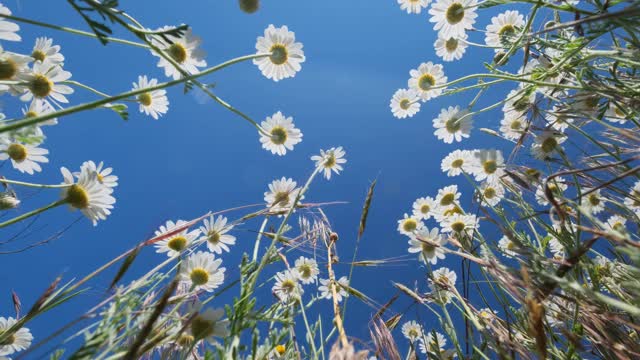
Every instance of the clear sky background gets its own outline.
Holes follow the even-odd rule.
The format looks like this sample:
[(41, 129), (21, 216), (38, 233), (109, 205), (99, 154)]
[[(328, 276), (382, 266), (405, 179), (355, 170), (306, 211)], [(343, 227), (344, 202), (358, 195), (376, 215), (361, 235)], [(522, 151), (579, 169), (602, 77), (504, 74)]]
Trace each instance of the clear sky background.
[[(132, 106), (128, 123), (105, 109), (60, 118), (60, 125), (44, 128), (48, 137), (44, 145), (52, 154), (42, 173), (33, 176), (21, 175), (6, 165), (0, 170), (6, 178), (45, 183), (61, 182), (60, 165), (76, 170), (84, 160), (105, 161), (120, 178), (114, 214), (95, 228), (84, 217), (55, 241), (22, 253), (0, 258), (0, 316), (13, 315), (10, 290), (16, 290), (27, 309), (58, 274), (68, 280), (81, 277), (149, 236), (166, 220), (190, 219), (209, 211), (263, 202), (263, 194), (271, 180), (285, 176), (303, 183), (314, 168), (308, 157), (332, 146), (344, 146), (348, 160), (344, 173), (328, 181), (318, 178), (305, 198), (311, 202), (348, 201), (325, 209), (341, 239), (337, 247), (342, 261), (351, 259), (362, 203), (371, 180), (379, 180), (358, 259), (402, 257), (402, 261), (380, 268), (357, 268), (351, 285), (383, 304), (395, 293), (391, 280), (425, 289), (425, 267), (407, 252), (407, 238), (397, 233), (396, 222), (418, 197), (435, 195), (440, 187), (456, 182), (463, 190), (463, 203), (470, 207), (471, 187), (462, 178), (448, 179), (440, 170), (440, 160), (460, 144), (445, 144), (434, 137), (432, 121), (443, 107), (451, 105), (466, 106), (475, 94), (442, 97), (424, 104), (421, 112), (411, 119), (396, 120), (389, 110), (389, 100), (396, 89), (406, 87), (410, 70), (427, 61), (442, 63), (433, 50), (436, 35), (426, 13), (408, 16), (393, 0), (313, 1), (265, 1), (260, 11), (250, 16), (239, 11), (236, 1), (123, 1), (120, 6), (150, 28), (187, 23), (202, 37), (209, 65), (255, 52), (255, 40), (269, 24), (288, 26), (303, 44), (307, 60), (296, 77), (276, 83), (263, 77), (250, 61), (214, 74), (206, 80), (217, 83), (213, 92), (259, 121), (279, 110), (291, 117), (304, 134), (304, 140), (282, 158), (261, 149), (255, 129), (237, 116), (203, 97), (191, 94), (184, 96), (180, 87), (169, 90), (170, 112), (158, 121), (138, 113)], [(140, 74), (166, 80), (154, 56), (143, 50), (113, 43), (104, 48), (97, 40), (21, 24), (22, 43), (2, 43), (9, 50), (30, 54), (36, 36), (50, 35), (66, 57), (65, 69), (73, 73), (73, 79), (112, 94), (128, 90)], [(37, 341), (103, 298), (111, 278), (109, 274), (92, 282), (90, 292), (29, 324)], [(4, 0), (16, 15), (83, 29), (87, 28), (65, 1)], [(4, 252), (46, 238), (74, 221), (80, 215), (60, 208), (40, 217), (19, 241), (0, 247)], [(491, 49), (469, 49), (461, 62), (443, 63), (449, 80), (483, 70), (482, 63), (494, 57)], [(239, 243), (223, 257), (229, 280), (237, 277), (236, 265), (242, 252), (252, 250), (258, 224), (247, 223), (235, 231)], [(462, 148), (502, 147), (506, 144), (476, 130), (480, 127), (498, 129), (500, 110), (475, 118), (473, 137), (462, 143)], [(368, 339), (368, 323), (374, 310), (351, 298), (347, 318), (347, 333)], [(22, 190), (22, 209), (36, 208), (59, 196), (58, 192)], [(166, 258), (147, 248), (136, 261), (134, 274), (150, 268)], [(505, 97), (509, 87), (487, 94), (478, 104), (489, 104)], [(74, 104), (94, 99), (93, 95), (80, 89), (68, 98)], [(3, 97), (4, 113), (11, 118), (18, 113), (15, 103)], [(483, 11), (475, 25), (482, 30), (489, 22), (493, 11)], [(422, 307), (419, 314), (429, 331), (436, 319)], [(458, 271), (461, 260), (448, 257), (442, 264)], [(10, 237), (26, 223), (0, 232), (0, 240)], [(403, 312), (410, 303), (406, 298), (392, 308)], [(483, 44), (485, 35), (471, 32), (470, 39)], [(348, 274), (348, 265), (337, 265), (338, 276)], [(413, 307), (405, 319), (417, 317)]]

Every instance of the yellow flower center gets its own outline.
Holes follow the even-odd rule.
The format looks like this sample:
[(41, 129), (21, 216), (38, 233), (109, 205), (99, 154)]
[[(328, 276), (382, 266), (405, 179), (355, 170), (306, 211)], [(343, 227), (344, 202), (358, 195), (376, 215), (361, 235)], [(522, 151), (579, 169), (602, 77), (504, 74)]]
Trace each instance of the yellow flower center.
[(486, 174), (492, 174), (496, 172), (498, 167), (497, 168), (497, 164), (495, 160), (487, 160), (483, 162), (483, 168)]
[(199, 286), (206, 284), (209, 280), (209, 274), (205, 269), (197, 267), (192, 270), (191, 269), (190, 278), (191, 280), (194, 285)]
[(26, 147), (20, 144), (15, 143), (10, 145), (9, 145), (6, 151), (10, 158), (16, 162), (20, 162), (24, 161), (27, 157), (28, 153)]
[(312, 271), (311, 266), (307, 264), (304, 264), (299, 267), (298, 268), (298, 273), (299, 271), (301, 277), (305, 279), (310, 277), (312, 273)]
[(588, 200), (592, 206), (597, 206), (599, 205), (601, 201), (597, 195), (598, 194), (589, 194)]
[(138, 96), (138, 101), (143, 105), (147, 107), (151, 105), (152, 103), (152, 97), (150, 93), (143, 93), (139, 95)]
[(495, 189), (491, 187), (486, 187), (488, 188), (485, 188), (483, 193), (485, 198), (487, 199), (491, 199), (495, 197), (496, 195), (496, 191)]
[(515, 33), (515, 28), (513, 25), (509, 24), (506, 24), (508, 25), (504, 25), (498, 32), (498, 35), (502, 37), (506, 37), (511, 36)]
[(286, 129), (281, 126), (275, 126), (271, 131), (271, 140), (274, 144), (279, 145), (281, 145), (285, 143), (288, 137), (288, 135)]
[(283, 355), (286, 351), (286, 347), (280, 344), (275, 347), (276, 352), (280, 355)]
[(545, 139), (541, 145), (541, 147), (544, 153), (549, 153), (553, 152), (556, 148), (558, 144), (556, 139), (553, 137), (547, 137), (549, 138)]
[(435, 83), (435, 79), (433, 75), (429, 74), (423, 74), (419, 79), (418, 81), (418, 85), (421, 90), (426, 91), (430, 89)]
[(277, 204), (283, 205), (283, 206), (288, 204), (289, 202), (289, 193), (287, 192), (277, 192), (274, 197), (274, 201), (273, 205), (279, 205)]
[(419, 336), (417, 335), (419, 335), (417, 330), (413, 328), (408, 331), (408, 334), (410, 338), (415, 338)]
[(456, 214), (463, 214), (463, 213), (462, 209), (458, 206), (457, 205), (453, 207), (452, 208), (445, 211), (443, 213), (444, 216), (450, 216)]
[(44, 75), (40, 74), (36, 74), (33, 80), (29, 83), (29, 88), (35, 97), (42, 98), (48, 96), (51, 92), (53, 88), (53, 83)]
[(191, 346), (195, 340), (194, 336), (187, 334), (182, 333), (180, 336), (176, 341), (179, 346), (183, 348), (191, 347)]
[(465, 223), (461, 221), (455, 221), (457, 222), (453, 222), (450, 226), (453, 231), (457, 233), (462, 232), (465, 228)]
[(426, 204), (425, 204), (420, 207), (420, 212), (423, 214), (427, 214), (430, 210), (430, 206)]
[(617, 231), (620, 232), (624, 232), (625, 228), (625, 227), (621, 222), (617, 222), (613, 224), (612, 228)]
[(446, 13), (446, 20), (451, 24), (456, 24), (460, 22), (464, 17), (465, 12), (464, 11), (464, 7), (461, 3), (457, 2), (451, 4), (447, 10)]
[(455, 133), (460, 130), (461, 127), (459, 119), (457, 117), (453, 117), (448, 120), (445, 123), (446, 130), (450, 133)]
[(191, 325), (191, 332), (195, 339), (203, 339), (210, 336), (214, 331), (214, 323), (210, 321), (199, 315), (192, 320)]
[(324, 165), (325, 168), (332, 168), (336, 163), (336, 159), (334, 154), (332, 153), (331, 152), (326, 158)]
[(445, 47), (448, 52), (453, 52), (457, 49), (458, 45), (458, 40), (455, 38), (449, 38), (445, 43)]
[(436, 247), (432, 245), (425, 242), (423, 242), (421, 243), (422, 247), (422, 251), (425, 253), (432, 253), (435, 249)]
[(29, 111), (25, 113), (25, 117), (27, 118), (36, 117), (38, 114), (34, 111)]
[(449, 279), (446, 275), (442, 274), (444, 275), (440, 275), (437, 279), (436, 277), (436, 282), (446, 285), (449, 285)]
[(32, 57), (37, 61), (45, 62), (44, 61), (47, 55), (41, 50), (37, 49), (32, 52), (31, 57)]
[(403, 221), (402, 226), (403, 230), (407, 232), (411, 232), (417, 229), (417, 225), (418, 225), (417, 221), (412, 218), (408, 218)]
[(282, 280), (281, 286), (282, 290), (287, 293), (292, 293), (294, 290), (296, 286), (295, 282), (293, 280), (287, 279), (283, 281)]
[(86, 209), (89, 205), (89, 196), (84, 188), (77, 184), (73, 184), (67, 189), (66, 196), (66, 200), (72, 207), (80, 209)]
[(16, 336), (15, 334), (11, 334), (5, 341), (1, 342), (0, 341), (0, 346), (3, 346), (10, 345), (14, 344), (16, 340)]
[(510, 127), (511, 130), (520, 130), (522, 126), (522, 124), (519, 120), (515, 120), (511, 122)]
[(453, 193), (448, 193), (443, 196), (442, 197), (440, 203), (443, 206), (447, 206), (453, 204), (453, 203), (455, 200), (455, 194)]
[(17, 64), (11, 59), (3, 59), (5, 60), (0, 60), (0, 80), (7, 80), (13, 78), (16, 74), (18, 70)]
[(514, 250), (516, 246), (514, 242), (510, 241), (507, 244), (506, 248), (509, 250)]
[(183, 44), (178, 43), (174, 43), (168, 48), (168, 52), (172, 59), (178, 63), (181, 64), (185, 62), (187, 58), (187, 51)]
[(584, 103), (589, 109), (593, 109), (597, 107), (599, 103), (599, 97), (595, 95), (587, 97), (584, 101)]
[(402, 99), (399, 104), (400, 108), (404, 110), (408, 110), (410, 107), (411, 103), (409, 99)]
[(187, 239), (183, 236), (176, 236), (168, 241), (167, 245), (170, 249), (175, 251), (180, 252), (186, 248), (187, 243)]
[(271, 54), (270, 59), (273, 64), (277, 65), (281, 65), (287, 62), (288, 58), (288, 52), (285, 46), (281, 44), (275, 44), (270, 48)]
[(464, 163), (464, 160), (462, 159), (456, 159), (451, 163), (451, 167), (454, 168), (461, 168)]
[(217, 231), (216, 230), (212, 230), (207, 234), (208, 236), (208, 241), (213, 244), (217, 244), (219, 243), (221, 238), (221, 234)]

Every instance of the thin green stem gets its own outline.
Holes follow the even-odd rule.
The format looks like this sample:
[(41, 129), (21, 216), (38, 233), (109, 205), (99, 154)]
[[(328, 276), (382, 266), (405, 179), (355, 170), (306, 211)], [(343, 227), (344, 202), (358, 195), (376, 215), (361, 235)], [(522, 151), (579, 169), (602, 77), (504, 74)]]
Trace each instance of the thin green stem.
[(39, 214), (56, 207), (62, 205), (66, 203), (66, 199), (62, 199), (51, 203), (51, 204), (45, 206), (32, 211), (26, 213), (11, 219), (0, 223), (0, 229), (23, 220)]
[(0, 183), (10, 184), (23, 186), (39, 188), (65, 188), (70, 186), (73, 184), (40, 184), (25, 182), (12, 180), (1, 178)]

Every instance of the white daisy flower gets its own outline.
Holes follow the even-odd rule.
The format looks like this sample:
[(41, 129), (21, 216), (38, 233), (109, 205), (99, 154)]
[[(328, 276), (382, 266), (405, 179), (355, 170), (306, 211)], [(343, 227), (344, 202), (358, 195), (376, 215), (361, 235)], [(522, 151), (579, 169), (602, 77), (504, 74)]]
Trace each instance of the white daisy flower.
[[(26, 349), (32, 344), (33, 337), (29, 329), (24, 327), (22, 327), (14, 333), (7, 340), (0, 344), (0, 356), (9, 355)], [(16, 324), (18, 320), (11, 317), (5, 318), (0, 316), (0, 334), (8, 330)]]
[(393, 116), (397, 118), (402, 119), (413, 116), (420, 111), (421, 105), (418, 93), (415, 89), (398, 89), (394, 94), (390, 102), (390, 106)]
[(448, 209), (458, 204), (459, 199), (461, 195), (458, 191), (457, 185), (450, 185), (438, 190), (438, 193), (435, 200), (437, 205), (439, 209)]
[(423, 102), (439, 96), (444, 91), (444, 87), (432, 88), (435, 86), (440, 86), (447, 83), (447, 78), (444, 74), (443, 67), (441, 64), (433, 64), (431, 61), (426, 63), (422, 63), (417, 69), (410, 70), (410, 75), (411, 77), (408, 81), (408, 87), (416, 91)]
[[(29, 71), (28, 64), (33, 60), (31, 57), (6, 51), (0, 45), (0, 80), (4, 80), (11, 81), (20, 80), (20, 77)], [(10, 91), (13, 93), (17, 93), (14, 86), (1, 84), (0, 87), (0, 94)], [(2, 21), (0, 21), (1, 26)]]
[(275, 277), (276, 282), (272, 288), (272, 292), (276, 295), (281, 302), (286, 303), (290, 302), (291, 300), (295, 300), (299, 299), (304, 292), (298, 281), (297, 273), (290, 270), (286, 270), (282, 272), (278, 272)]
[(0, 137), (0, 160), (4, 160), (11, 159), (12, 166), (18, 171), (32, 175), (36, 172), (40, 172), (42, 169), (39, 163), (48, 163), (49, 161), (46, 156), (49, 152), (48, 150), (26, 143), (21, 142), (11, 138), (5, 137)]
[(405, 11), (409, 14), (420, 14), (423, 8), (427, 8), (431, 0), (397, 0), (397, 2), (400, 6), (401, 10)]
[(545, 119), (551, 128), (559, 132), (563, 132), (574, 122), (574, 118), (572, 117), (570, 113), (561, 108), (557, 106), (553, 106), (552, 110), (545, 114)]
[[(336, 298), (339, 303), (344, 298), (348, 297), (348, 293), (345, 288), (348, 287), (349, 283), (347, 276), (343, 276), (336, 281)], [(329, 299), (333, 299), (332, 293), (330, 287), (330, 279), (320, 279), (320, 285), (317, 290), (321, 293), (320, 298)]]
[(553, 237), (549, 240), (548, 245), (549, 249), (551, 253), (554, 257), (556, 259), (564, 259), (565, 251), (565, 249), (563, 245), (559, 242), (557, 238)]
[(156, 253), (166, 253), (169, 258), (178, 256), (189, 247), (200, 234), (200, 230), (189, 231), (188, 228), (175, 232), (179, 228), (183, 226), (188, 222), (181, 220), (175, 222), (168, 220), (165, 225), (161, 225), (159, 229), (155, 231), (155, 237), (157, 237), (174, 232), (173, 234), (155, 243)]
[(484, 308), (479, 310), (477, 314), (479, 318), (487, 323), (493, 322), (496, 319), (498, 312), (492, 309), (488, 308)]
[(89, 167), (82, 167), (76, 183), (72, 174), (67, 168), (63, 167), (60, 169), (63, 176), (64, 183), (70, 185), (62, 190), (62, 198), (73, 208), (78, 209), (96, 226), (98, 220), (105, 220), (110, 213), (116, 200), (112, 195), (113, 190), (105, 186), (98, 181), (97, 172), (89, 171)]
[(61, 47), (58, 45), (53, 45), (53, 39), (45, 37), (38, 37), (36, 39), (34, 47), (30, 56), (37, 61), (50, 63), (52, 65), (58, 65), (62, 66), (65, 59), (63, 55), (60, 52)]
[(581, 197), (581, 203), (593, 216), (605, 210), (605, 198), (601, 194), (601, 190), (599, 189), (592, 191), (592, 188), (584, 187), (582, 189), (582, 193), (589, 193), (586, 195)]
[(625, 197), (624, 204), (626, 206), (632, 211), (634, 211), (640, 217), (640, 180), (633, 185), (629, 192), (629, 196)]
[(491, 181), (498, 181), (504, 173), (504, 159), (501, 151), (493, 149), (487, 149), (485, 150), (481, 150), (474, 152), (475, 160), (469, 170), (474, 174), (476, 182), (484, 180)]
[(511, 258), (515, 257), (519, 254), (513, 250), (516, 249), (517, 245), (506, 236), (504, 236), (499, 240), (498, 245), (498, 247), (506, 258)]
[(607, 110), (604, 115), (605, 119), (609, 121), (614, 123), (625, 124), (627, 121), (627, 117), (625, 114), (618, 105), (617, 105), (612, 101), (610, 101)]
[(1, 4), (0, 3), (0, 40), (15, 41), (21, 41), (21, 37), (17, 33), (20, 29), (18, 25), (12, 22), (5, 20), (1, 15), (13, 15), (10, 9)]
[[(44, 100), (34, 98), (27, 108), (23, 108), (22, 111), (25, 118), (29, 118), (41, 116), (54, 112), (55, 110), (50, 103)], [(53, 118), (39, 123), (37, 126), (55, 125), (58, 123), (57, 118)]]
[[(200, 37), (193, 35), (191, 27), (182, 33), (182, 35), (178, 36), (167, 34), (163, 36), (167, 39), (153, 38), (152, 40), (153, 44), (163, 51), (174, 61), (181, 66), (180, 68), (190, 74), (197, 74), (200, 68), (208, 65), (205, 59), (206, 53), (200, 47), (202, 41)], [(152, 52), (153, 55), (159, 57), (157, 66), (164, 69), (164, 72), (167, 77), (171, 77), (176, 80), (182, 78), (182, 73), (172, 64), (159, 54)], [(159, 31), (170, 30), (172, 27), (166, 26), (159, 29)]]
[[(568, 187), (565, 182), (565, 180), (561, 177), (554, 177), (549, 183), (549, 188), (554, 195), (555, 198), (560, 197), (566, 191)], [(544, 184), (540, 184), (536, 190), (535, 196), (536, 200), (540, 205), (545, 206), (549, 205), (549, 202), (545, 194), (545, 189)]]
[(419, 253), (419, 257), (421, 261), (435, 265), (438, 260), (443, 260), (445, 257), (445, 253), (442, 248), (448, 241), (445, 237), (439, 234), (439, 230), (436, 226), (430, 230), (426, 227), (419, 229), (413, 234), (410, 235), (409, 246), (408, 253)]
[(454, 213), (450, 216), (446, 217), (441, 224), (443, 233), (447, 233), (460, 234), (473, 232), (479, 228), (477, 219), (475, 215), (471, 215)]
[(398, 225), (397, 230), (402, 234), (407, 235), (411, 235), (415, 231), (421, 229), (424, 225), (420, 219), (414, 216), (410, 216), (405, 213), (403, 219), (398, 220)]
[(467, 36), (466, 34), (456, 37), (444, 37), (439, 33), (437, 39), (434, 44), (434, 47), (436, 51), (436, 55), (442, 58), (443, 60), (448, 62), (461, 59), (466, 51), (467, 46), (468, 48), (468, 43), (466, 42)]
[[(444, 352), (444, 347), (447, 342), (445, 337), (440, 333), (436, 331), (436, 338), (434, 339), (432, 334), (430, 331), (426, 336), (426, 343), (424, 338), (419, 339), (419, 346), (421, 353), (425, 354), (428, 352), (433, 352), (434, 347), (440, 353)], [(448, 357), (441, 357), (442, 359), (446, 359)]]
[[(139, 112), (143, 112), (147, 115), (152, 117), (157, 120), (161, 116), (167, 113), (169, 104), (165, 89), (161, 89), (142, 93), (137, 96), (137, 102), (139, 102)], [(154, 78), (148, 80), (146, 75), (138, 76), (138, 82), (133, 82), (133, 90), (143, 89), (155, 86), (158, 84), (158, 80)]]
[(408, 321), (403, 324), (401, 329), (402, 333), (410, 342), (414, 342), (420, 338), (424, 337), (423, 327), (415, 321)]
[(473, 161), (473, 152), (465, 150), (455, 150), (442, 159), (441, 166), (442, 171), (446, 173), (450, 177), (459, 175), (464, 172), (468, 172), (468, 168), (472, 165)]
[(348, 161), (344, 157), (346, 153), (341, 146), (337, 148), (331, 148), (325, 152), (324, 150), (320, 150), (320, 155), (315, 155), (311, 157), (311, 160), (316, 162), (316, 167), (322, 167), (323, 169), (324, 175), (327, 180), (330, 180), (332, 171), (338, 174), (344, 169), (340, 166)]
[(28, 71), (18, 75), (19, 80), (23, 81), (27, 85), (16, 85), (16, 88), (24, 94), (19, 98), (23, 101), (30, 101), (35, 98), (44, 100), (49, 98), (56, 102), (65, 103), (69, 103), (65, 95), (71, 94), (75, 91), (70, 86), (59, 84), (59, 83), (70, 79), (72, 75), (70, 72), (63, 70), (60, 65), (52, 65), (46, 62), (44, 63), (37, 61), (33, 63), (32, 71)]
[(525, 24), (524, 17), (517, 11), (509, 10), (491, 18), (491, 24), (487, 26), (486, 31), (485, 43), (489, 46), (494, 47), (496, 52), (498, 52), (504, 48), (509, 48), (514, 40), (517, 33)]
[(436, 130), (434, 133), (438, 139), (442, 140), (446, 143), (451, 144), (454, 140), (458, 142), (462, 141), (462, 138), (469, 138), (472, 127), (472, 121), (471, 116), (464, 116), (469, 113), (467, 109), (460, 110), (459, 106), (449, 106), (448, 108), (442, 109), (438, 117), (433, 120), (433, 125)]
[(267, 54), (271, 54), (270, 56), (254, 59), (253, 62), (260, 70), (264, 76), (277, 82), (283, 79), (293, 77), (301, 70), (301, 65), (305, 60), (303, 49), (303, 44), (299, 42), (295, 42), (295, 33), (288, 30), (287, 26), (276, 28), (271, 23), (264, 32), (264, 37), (259, 35), (255, 46), (258, 53)]
[(625, 233), (626, 231), (626, 224), (627, 220), (625, 217), (618, 215), (613, 215), (607, 219), (605, 226), (608, 230), (615, 231), (617, 231), (621, 233)]
[(111, 189), (118, 186), (118, 176), (112, 174), (113, 170), (112, 167), (104, 168), (104, 164), (102, 161), (97, 165), (92, 161), (87, 161), (82, 164), (81, 168), (81, 172), (75, 172), (74, 175), (78, 178), (85, 167), (87, 172), (95, 172), (98, 182), (107, 187)]
[(279, 111), (260, 123), (264, 133), (260, 132), (260, 141), (264, 149), (281, 156), (286, 154), (287, 150), (292, 151), (294, 146), (302, 141), (303, 135), (299, 129), (295, 128), (292, 117), (286, 117)]
[(587, 91), (581, 91), (576, 94), (573, 99), (573, 103), (571, 105), (572, 110), (585, 117), (592, 117), (596, 116), (599, 110), (601, 97), (599, 95), (591, 93)]
[(457, 279), (456, 273), (447, 268), (443, 267), (433, 271), (429, 279), (429, 286), (432, 291), (436, 301), (440, 302), (441, 301), (446, 304), (450, 302), (452, 294), (447, 290), (454, 287)]
[(200, 231), (203, 236), (198, 240), (206, 241), (207, 246), (210, 251), (221, 255), (223, 251), (230, 252), (229, 245), (235, 245), (236, 237), (227, 233), (233, 229), (234, 225), (232, 224), (227, 224), (228, 218), (219, 215), (216, 220), (213, 214), (207, 219), (203, 219), (204, 226), (200, 227)]
[(435, 23), (434, 30), (438, 30), (444, 38), (456, 37), (460, 37), (464, 35), (466, 30), (471, 29), (477, 16), (476, 11), (477, 0), (437, 0), (432, 6), (428, 13), (432, 15), (429, 21)]
[(194, 340), (205, 340), (214, 345), (219, 345), (215, 338), (225, 338), (229, 336), (230, 332), (228, 328), (230, 323), (228, 319), (222, 319), (225, 315), (225, 310), (221, 308), (216, 309), (212, 308), (208, 308), (204, 311), (201, 310), (202, 305), (198, 302), (189, 312), (198, 313), (190, 320), (189, 328)]
[(518, 141), (522, 136), (526, 130), (527, 122), (526, 116), (515, 112), (506, 113), (501, 121), (501, 125), (499, 129), (504, 138), (514, 141)]
[(514, 116), (518, 118), (524, 117), (529, 110), (535, 106), (536, 98), (537, 96), (535, 91), (525, 90), (521, 88), (517, 88), (512, 90), (507, 94), (505, 102), (502, 109), (506, 117)]
[(0, 194), (0, 210), (7, 210), (17, 208), (21, 201), (17, 198), (16, 194), (14, 191), (8, 190), (10, 191), (1, 191)]
[(562, 151), (561, 144), (566, 140), (566, 136), (561, 133), (556, 132), (551, 130), (546, 130), (534, 136), (534, 143), (532, 144), (531, 151), (534, 157), (540, 160), (544, 160), (548, 159), (557, 151)]
[(181, 265), (180, 277), (183, 283), (188, 284), (195, 291), (203, 290), (207, 292), (212, 292), (224, 282), (226, 268), (220, 266), (223, 260), (215, 258), (214, 254), (202, 251), (198, 251), (187, 258)]
[(498, 181), (484, 181), (480, 186), (478, 195), (481, 201), (486, 205), (494, 207), (504, 198), (505, 194), (505, 190), (503, 185)]
[(297, 276), (300, 282), (304, 284), (308, 284), (313, 283), (316, 279), (319, 273), (319, 268), (317, 262), (313, 259), (304, 257), (300, 257), (295, 261), (295, 265), (293, 270)]
[[(292, 205), (301, 189), (296, 187), (297, 183), (293, 179), (282, 177), (281, 179), (275, 180), (270, 184), (268, 185), (269, 191), (264, 193), (264, 199), (268, 207), (277, 212), (288, 211)], [(300, 201), (305, 197), (301, 196)]]
[(413, 204), (413, 217), (422, 220), (427, 220), (432, 217), (433, 213), (437, 207), (437, 203), (435, 201), (432, 197), (421, 197), (416, 200)]

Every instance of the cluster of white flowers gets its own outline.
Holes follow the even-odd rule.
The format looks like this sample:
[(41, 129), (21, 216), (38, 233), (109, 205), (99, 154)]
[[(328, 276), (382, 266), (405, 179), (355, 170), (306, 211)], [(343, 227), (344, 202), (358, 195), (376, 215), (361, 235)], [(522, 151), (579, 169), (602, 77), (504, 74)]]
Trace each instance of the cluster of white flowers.
[[(439, 357), (445, 353), (445, 348), (447, 341), (443, 334), (435, 331), (435, 338), (432, 332), (425, 333), (423, 327), (415, 321), (411, 320), (404, 323), (401, 328), (402, 335), (412, 343), (418, 342), (418, 346), (422, 354), (432, 353), (435, 352)], [(446, 355), (442, 358), (448, 358)]]

